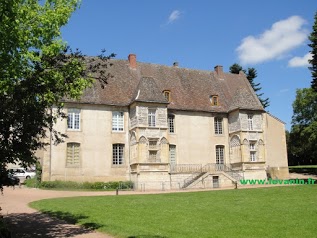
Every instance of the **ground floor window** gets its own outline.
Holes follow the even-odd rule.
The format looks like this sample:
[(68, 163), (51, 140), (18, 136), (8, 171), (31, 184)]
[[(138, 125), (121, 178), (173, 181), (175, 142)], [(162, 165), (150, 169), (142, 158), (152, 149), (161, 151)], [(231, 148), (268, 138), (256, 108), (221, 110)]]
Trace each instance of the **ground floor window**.
[(113, 144), (113, 160), (112, 164), (115, 165), (119, 165), (123, 164), (124, 160), (124, 145), (122, 144)]
[(67, 143), (67, 150), (66, 163), (66, 167), (79, 167), (80, 165), (80, 144), (78, 143)]

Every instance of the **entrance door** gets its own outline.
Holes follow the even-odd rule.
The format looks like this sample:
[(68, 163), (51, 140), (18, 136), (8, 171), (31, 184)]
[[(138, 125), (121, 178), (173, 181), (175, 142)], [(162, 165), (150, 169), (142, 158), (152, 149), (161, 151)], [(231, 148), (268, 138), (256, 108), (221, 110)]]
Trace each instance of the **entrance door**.
[(213, 188), (219, 188), (219, 176), (214, 176), (212, 177), (213, 179)]

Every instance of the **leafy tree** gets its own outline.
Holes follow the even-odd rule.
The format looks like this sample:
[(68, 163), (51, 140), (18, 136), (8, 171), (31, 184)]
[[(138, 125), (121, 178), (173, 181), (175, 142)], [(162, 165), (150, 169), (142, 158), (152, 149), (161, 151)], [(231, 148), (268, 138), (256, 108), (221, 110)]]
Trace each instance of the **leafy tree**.
[(96, 79), (103, 86), (111, 75), (105, 71), (110, 66), (109, 59), (115, 55), (104, 56), (104, 50), (99, 57), (84, 57), (79, 50), (72, 51), (61, 38), (61, 27), (67, 23), (71, 15), (79, 6), (79, 0), (0, 0), (0, 118), (0, 168), (4, 168), (7, 163), (20, 163), (23, 167), (35, 163), (34, 152), (45, 145), (44, 140), (49, 130), (52, 134), (54, 143), (60, 143), (65, 136), (53, 129), (53, 125), (57, 118), (64, 117), (62, 98), (68, 98), (78, 99), (85, 88), (89, 87)]
[(309, 39), (311, 42), (311, 43), (307, 45), (311, 47), (311, 53), (313, 58), (310, 61), (309, 59), (309, 63), (312, 65), (308, 68), (311, 70), (312, 78), (311, 87), (315, 90), (313, 91), (317, 92), (317, 11), (314, 18), (315, 20), (313, 27), (313, 30), (309, 37)]
[(306, 88), (302, 89), (298, 89), (296, 93), (296, 98), (293, 104), (293, 109), (294, 113), (292, 119), (292, 127), (289, 136), (288, 149), (288, 153), (290, 157), (291, 164), (317, 164), (317, 153), (316, 149), (317, 141), (317, 95), (312, 88)]
[(261, 90), (260, 83), (255, 83), (254, 80), (257, 76), (257, 72), (256, 69), (252, 68), (248, 68), (248, 70), (243, 69), (239, 64), (236, 63), (231, 66), (230, 65), (229, 71), (234, 74), (239, 74), (240, 71), (242, 71), (245, 73), (248, 80), (250, 84), (260, 101), (263, 107), (265, 108), (269, 106), (269, 98), (265, 98), (265, 99), (262, 98), (263, 94), (264, 93), (256, 93)]

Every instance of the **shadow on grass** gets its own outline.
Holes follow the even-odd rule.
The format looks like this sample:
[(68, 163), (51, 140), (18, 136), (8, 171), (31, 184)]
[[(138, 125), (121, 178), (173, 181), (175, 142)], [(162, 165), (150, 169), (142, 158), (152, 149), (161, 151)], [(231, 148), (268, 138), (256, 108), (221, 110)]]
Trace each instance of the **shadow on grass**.
[(5, 216), (6, 221), (12, 233), (12, 237), (35, 238), (53, 238), (72, 237), (76, 235), (82, 235), (86, 234), (91, 233), (92, 230), (97, 229), (101, 227), (101, 225), (94, 223), (85, 223), (82, 227), (71, 225), (78, 223), (82, 219), (88, 218), (82, 215), (74, 216), (68, 213), (58, 212), (46, 212), (44, 213), (13, 213)]

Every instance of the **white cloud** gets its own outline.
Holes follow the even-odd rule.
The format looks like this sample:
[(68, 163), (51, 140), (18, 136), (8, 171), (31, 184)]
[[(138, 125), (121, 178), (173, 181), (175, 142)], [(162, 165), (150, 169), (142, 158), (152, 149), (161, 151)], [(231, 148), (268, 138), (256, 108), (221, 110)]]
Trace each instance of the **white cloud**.
[(305, 67), (309, 66), (308, 60), (312, 59), (312, 55), (313, 54), (309, 53), (307, 54), (302, 57), (293, 57), (290, 61), (289, 59), (288, 66), (291, 67)]
[(302, 27), (306, 24), (304, 19), (298, 16), (293, 16), (286, 19), (277, 22), (272, 25), (271, 29), (267, 30), (259, 36), (249, 36), (243, 39), (241, 44), (236, 50), (238, 54), (239, 59), (242, 64), (254, 64), (259, 63), (270, 60), (275, 59), (281, 58), (285, 54), (291, 50), (301, 45), (307, 39), (308, 31)]
[(174, 10), (169, 16), (167, 24), (169, 24), (179, 19), (181, 15), (181, 12), (178, 10)]

